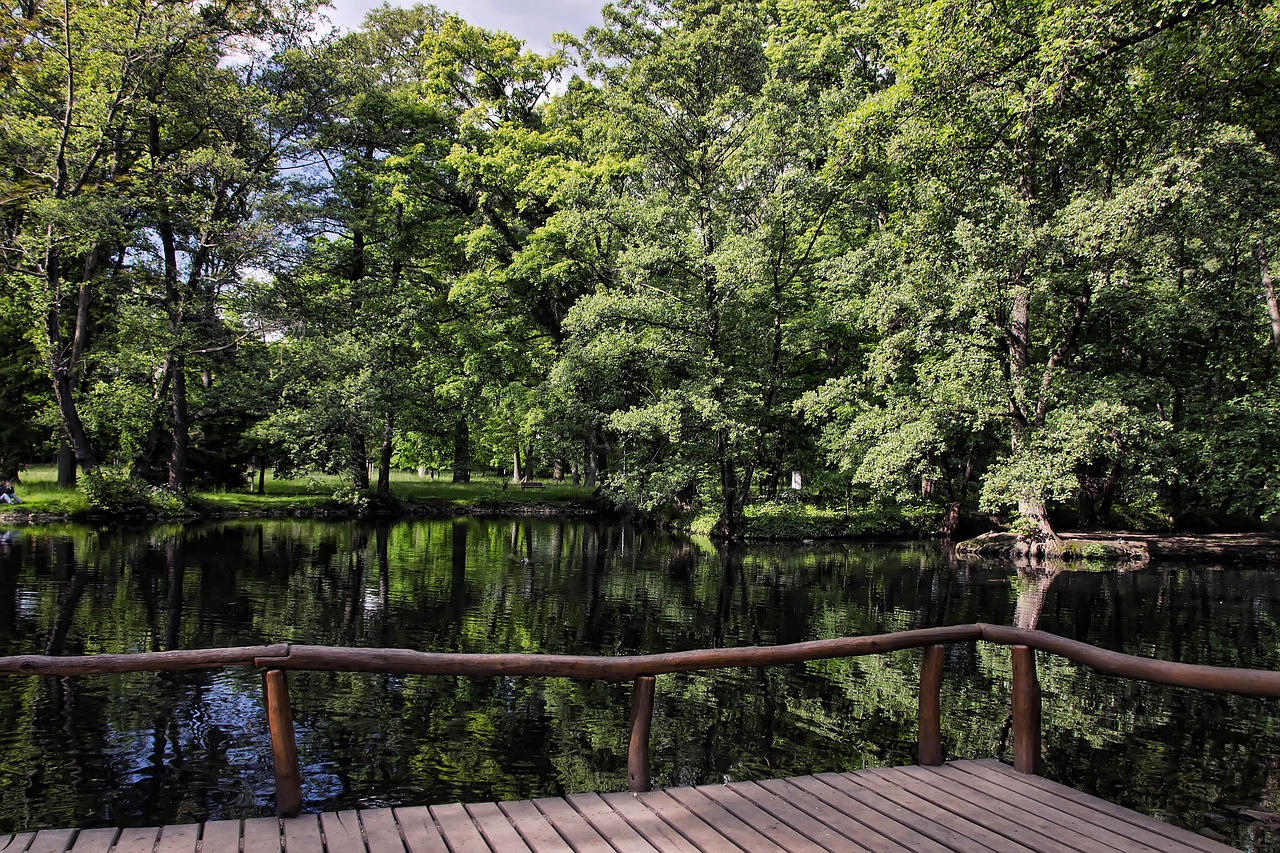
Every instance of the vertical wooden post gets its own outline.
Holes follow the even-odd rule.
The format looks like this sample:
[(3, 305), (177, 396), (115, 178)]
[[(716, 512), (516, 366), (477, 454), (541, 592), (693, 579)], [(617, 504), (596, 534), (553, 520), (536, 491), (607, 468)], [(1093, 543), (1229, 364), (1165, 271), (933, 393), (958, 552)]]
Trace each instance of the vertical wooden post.
[(655, 692), (655, 676), (640, 676), (635, 679), (633, 691), (630, 737), (628, 752), (628, 791), (635, 793), (648, 792), (651, 788), (649, 744)]
[(1041, 772), (1041, 726), (1042, 722), (1041, 693), (1037, 675), (1034, 649), (1021, 645), (1014, 645), (1010, 647), (1012, 667), (1012, 695), (1014, 754), (1014, 767), (1017, 772), (1034, 775)]
[(299, 814), (302, 802), (301, 777), (294, 727), (285, 672), (279, 670), (268, 670), (264, 676), (267, 711), (276, 784), (277, 811), (280, 817), (294, 817)]
[(921, 664), (919, 693), (918, 730), (918, 764), (926, 766), (936, 766), (943, 764), (943, 756), (940, 727), (940, 694), (943, 666), (943, 646), (933, 645), (925, 647)]

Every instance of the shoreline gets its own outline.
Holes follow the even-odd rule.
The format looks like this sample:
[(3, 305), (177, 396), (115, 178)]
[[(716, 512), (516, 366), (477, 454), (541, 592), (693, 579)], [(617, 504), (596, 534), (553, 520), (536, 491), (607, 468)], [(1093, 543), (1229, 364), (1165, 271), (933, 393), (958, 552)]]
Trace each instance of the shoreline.
[[(87, 524), (192, 523), (238, 519), (311, 519), (327, 521), (362, 520), (436, 519), (466, 516), (481, 518), (509, 517), (582, 518), (617, 516), (616, 512), (581, 503), (450, 501), (409, 502), (397, 500), (392, 507), (362, 512), (348, 506), (325, 504), (251, 508), (222, 508), (205, 504), (201, 509), (182, 515), (31, 511), (10, 509), (0, 512), (0, 526), (20, 527), (69, 523)], [(1263, 531), (1244, 533), (1150, 533), (1127, 531), (1068, 531), (1058, 534), (1066, 547), (1063, 560), (1143, 565), (1154, 559), (1167, 560), (1242, 562), (1255, 561), (1280, 565), (1280, 534)], [(956, 557), (1010, 559), (1009, 550), (1016, 538), (1011, 533), (993, 532), (954, 544)], [(884, 530), (844, 536), (798, 535), (786, 537), (750, 537), (741, 541), (752, 544), (789, 543), (903, 541), (902, 531)], [(922, 536), (914, 541), (945, 542), (935, 536)]]

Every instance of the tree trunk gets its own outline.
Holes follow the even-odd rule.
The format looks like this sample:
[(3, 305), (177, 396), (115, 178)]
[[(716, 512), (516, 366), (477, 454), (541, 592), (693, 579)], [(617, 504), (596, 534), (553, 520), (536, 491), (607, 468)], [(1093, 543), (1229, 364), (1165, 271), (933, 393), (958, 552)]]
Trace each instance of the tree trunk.
[(259, 495), (265, 495), (265, 460), (260, 457), (257, 461), (257, 485), (256, 490)]
[(588, 443), (585, 450), (583, 466), (584, 485), (588, 488), (594, 489), (597, 484), (597, 477), (596, 456), (594, 448)]
[(1280, 303), (1277, 298), (1274, 281), (1269, 264), (1269, 256), (1265, 242), (1260, 240), (1257, 245), (1256, 252), (1260, 267), (1261, 279), (1269, 314), (1272, 342), (1280, 350)]
[(519, 442), (517, 441), (514, 447), (513, 454), (513, 466), (512, 483), (518, 483), (522, 481), (522, 475), (521, 458)]
[(349, 431), (349, 444), (351, 453), (350, 468), (353, 488), (359, 491), (366, 491), (369, 486), (369, 468), (366, 439), (363, 429), (358, 424), (351, 427)]
[(168, 479), (170, 489), (179, 490), (187, 485), (187, 465), (189, 438), (189, 417), (186, 394), (184, 358), (180, 355), (175, 355), (173, 365), (173, 374), (171, 382), (172, 410), (172, 439)]
[(394, 422), (394, 413), (388, 410), (384, 417), (384, 424), (379, 464), (377, 494), (383, 497), (389, 497), (390, 493), (389, 477), (393, 450)]
[(57, 466), (58, 475), (58, 485), (62, 487), (74, 487), (76, 483), (76, 457), (64, 434), (60, 437)]
[(457, 483), (469, 483), (471, 478), (471, 456), (469, 432), (469, 426), (465, 415), (460, 415), (455, 430), (453, 456), (453, 469), (452, 482)]

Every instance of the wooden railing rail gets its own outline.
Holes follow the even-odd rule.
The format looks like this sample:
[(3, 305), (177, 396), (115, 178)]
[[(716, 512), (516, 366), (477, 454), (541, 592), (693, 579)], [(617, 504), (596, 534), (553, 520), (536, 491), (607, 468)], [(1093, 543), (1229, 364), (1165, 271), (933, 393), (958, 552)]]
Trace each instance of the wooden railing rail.
[(945, 645), (980, 640), (1010, 646), (1015, 770), (1026, 773), (1039, 773), (1041, 758), (1041, 699), (1034, 651), (1051, 653), (1106, 674), (1161, 684), (1280, 699), (1280, 672), (1176, 663), (1113, 652), (1041, 631), (977, 623), (858, 637), (849, 637), (773, 646), (738, 647), (619, 657), (518, 654), (429, 653), (403, 649), (349, 648), (289, 644), (76, 657), (29, 655), (0, 657), (0, 674), (69, 676), (250, 666), (265, 670), (264, 685), (277, 783), (277, 806), (282, 817), (296, 815), (302, 803), (301, 778), (285, 670), (363, 672), (483, 677), (488, 676), (565, 677), (574, 679), (634, 682), (628, 755), (628, 786), (633, 792), (650, 789), (649, 737), (654, 709), (655, 675), (724, 668), (771, 666), (923, 648), (919, 702), (919, 763), (942, 764), (940, 697)]

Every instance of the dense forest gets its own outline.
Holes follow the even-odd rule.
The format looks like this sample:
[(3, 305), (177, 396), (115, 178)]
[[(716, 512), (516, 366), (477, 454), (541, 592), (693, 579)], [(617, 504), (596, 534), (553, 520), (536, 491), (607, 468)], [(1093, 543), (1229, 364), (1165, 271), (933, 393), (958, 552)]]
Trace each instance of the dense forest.
[(714, 532), (735, 536), (750, 505), (795, 498), (833, 505), (876, 502), (925, 508), (945, 533), (966, 513), (1000, 514), (1025, 534), (1050, 536), (1062, 517), (1085, 526), (1161, 524), (1192, 513), (1268, 518), (1280, 509), (1280, 318), (1274, 282), (1280, 251), (1280, 9), (1276, 0), (722, 0), (622, 0), (604, 7), (603, 26), (565, 36), (549, 56), (430, 6), (376, 9), (354, 33), (332, 33), (309, 4), (292, 0), (21, 0), (0, 17), (0, 388), (0, 469), (57, 456), (61, 481), (125, 476), (175, 490), (243, 482), (248, 467), (349, 472), (352, 491), (386, 495), (394, 468), (444, 467), (462, 482), (480, 467), (595, 484), (615, 504), (667, 517), (711, 517)]

